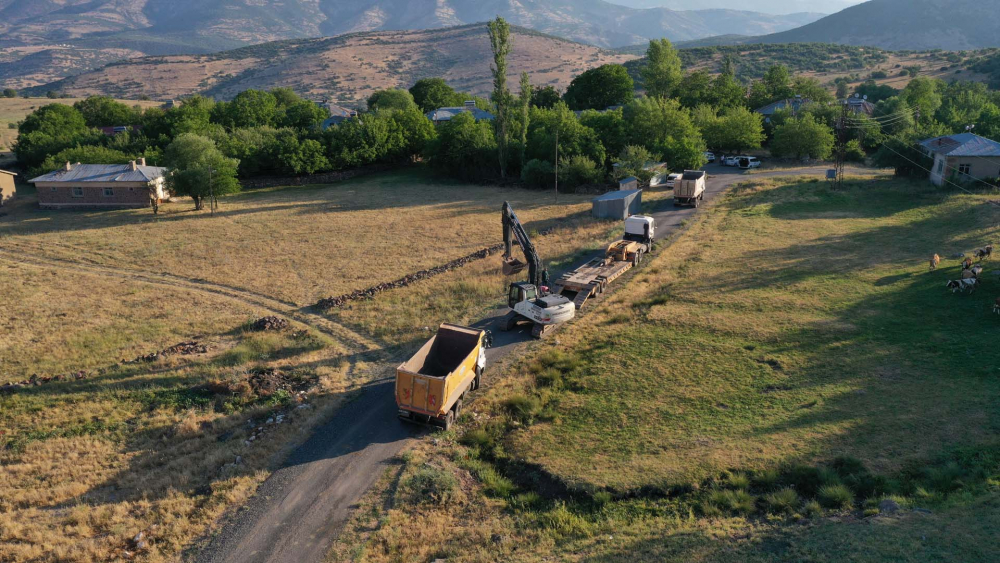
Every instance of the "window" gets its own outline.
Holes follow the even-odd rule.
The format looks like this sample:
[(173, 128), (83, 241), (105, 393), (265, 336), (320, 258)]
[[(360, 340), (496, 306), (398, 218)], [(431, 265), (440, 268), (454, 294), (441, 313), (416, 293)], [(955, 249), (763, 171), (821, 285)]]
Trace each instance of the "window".
[(937, 171), (939, 174), (944, 172), (944, 165), (945, 161), (939, 159), (937, 162)]
[(72, 190), (72, 197), (78, 198), (82, 198), (84, 194), (83, 193), (83, 188), (81, 187), (73, 187)]
[(970, 175), (971, 173), (971, 164), (959, 164), (958, 166), (958, 170), (959, 174)]
[(112, 197), (114, 196), (114, 192), (113, 188), (107, 187), (106, 186), (103, 190), (103, 195), (106, 197)]

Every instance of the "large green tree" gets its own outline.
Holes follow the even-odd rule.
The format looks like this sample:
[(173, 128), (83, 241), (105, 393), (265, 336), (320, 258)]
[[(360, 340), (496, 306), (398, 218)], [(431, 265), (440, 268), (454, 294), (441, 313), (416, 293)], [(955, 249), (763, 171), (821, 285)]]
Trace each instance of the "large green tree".
[(819, 122), (809, 115), (790, 119), (775, 128), (773, 138), (770, 145), (772, 154), (778, 157), (784, 157), (824, 159), (828, 158), (832, 152), (835, 140), (832, 130), (824, 124)]
[(561, 102), (551, 109), (532, 108), (526, 153), (527, 160), (537, 160), (555, 163), (556, 141), (558, 136), (558, 152), (560, 161), (577, 156), (584, 156), (596, 163), (604, 163), (606, 159), (605, 148), (594, 130), (582, 124), (565, 103)]
[(611, 106), (626, 104), (634, 98), (634, 83), (624, 66), (615, 64), (608, 64), (588, 70), (578, 76), (572, 81), (565, 94), (564, 98), (570, 109), (575, 110), (597, 109), (602, 110)]
[(641, 98), (631, 102), (623, 108), (623, 117), (626, 127), (628, 144), (644, 146), (654, 154), (664, 159), (672, 169), (697, 169), (705, 163), (704, 153), (706, 148), (704, 139), (691, 120), (688, 110), (681, 107), (677, 100), (657, 98)]
[(191, 133), (185, 133), (176, 138), (167, 148), (164, 154), (164, 160), (169, 172), (167, 179), (168, 186), (175, 195), (190, 196), (194, 200), (196, 209), (201, 210), (206, 198), (240, 192), (240, 185), (236, 178), (239, 162), (235, 159), (225, 157), (219, 150), (211, 139)]
[(403, 111), (417, 108), (413, 95), (409, 91), (402, 89), (388, 89), (377, 91), (370, 95), (367, 100), (368, 110), (401, 110)]
[(674, 93), (682, 78), (681, 61), (677, 51), (668, 39), (650, 40), (646, 55), (647, 61), (641, 72), (647, 94), (652, 97), (669, 97)]
[(534, 87), (532, 94), (531, 105), (534, 107), (542, 108), (546, 109), (554, 107), (562, 98), (558, 90), (556, 90), (552, 85), (547, 85), (543, 87)]
[(218, 114), (218, 122), (227, 127), (251, 127), (274, 126), (278, 120), (278, 100), (272, 93), (259, 90), (249, 89), (237, 94), (230, 103), (220, 104)]
[(133, 125), (139, 120), (139, 113), (132, 108), (107, 96), (93, 96), (77, 102), (72, 106), (80, 112), (88, 126), (92, 127)]
[(507, 59), (512, 48), (510, 33), (510, 26), (503, 18), (498, 16), (495, 20), (490, 21), (488, 26), (493, 56), (493, 63), (491, 67), (493, 78), (493, 90), (491, 98), (494, 108), (494, 118), (493, 123), (495, 132), (500, 174), (501, 178), (506, 178), (510, 159), (512, 132), (514, 121), (513, 107), (514, 99), (507, 85)]
[(82, 114), (75, 108), (61, 104), (51, 104), (42, 107), (29, 114), (19, 126), (19, 137), (13, 149), (18, 161), (29, 168), (38, 166), (50, 155), (67, 148), (79, 145), (94, 144), (103, 136), (88, 127)]
[(409, 90), (415, 102), (423, 113), (427, 113), (443, 107), (460, 106), (464, 101), (463, 96), (452, 88), (442, 78), (425, 78), (417, 81)]
[(744, 107), (734, 107), (726, 110), (723, 114), (702, 129), (707, 145), (712, 149), (728, 153), (730, 152), (741, 153), (748, 149), (759, 148), (765, 137), (763, 129), (763, 116)]
[(493, 177), (496, 173), (496, 138), (489, 122), (475, 120), (471, 114), (463, 112), (439, 127), (437, 137), (429, 143), (427, 151), (431, 165), (437, 170), (469, 180), (477, 180)]

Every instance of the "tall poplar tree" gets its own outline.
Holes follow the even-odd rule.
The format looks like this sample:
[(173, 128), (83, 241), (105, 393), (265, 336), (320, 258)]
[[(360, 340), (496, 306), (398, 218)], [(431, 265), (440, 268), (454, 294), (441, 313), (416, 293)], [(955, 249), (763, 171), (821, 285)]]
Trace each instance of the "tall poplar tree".
[(507, 58), (511, 50), (510, 25), (503, 18), (498, 16), (495, 20), (490, 21), (488, 25), (494, 62), (491, 68), (493, 76), (493, 87), (492, 99), (495, 113), (494, 125), (501, 176), (506, 179), (510, 153), (513, 97), (507, 85)]
[(530, 109), (533, 96), (533, 89), (527, 72), (522, 72), (520, 82), (520, 93), (519, 98), (521, 114), (520, 125), (520, 142), (521, 146), (520, 155), (520, 165), (523, 167), (525, 163), (525, 150), (527, 143), (528, 128), (530, 123)]

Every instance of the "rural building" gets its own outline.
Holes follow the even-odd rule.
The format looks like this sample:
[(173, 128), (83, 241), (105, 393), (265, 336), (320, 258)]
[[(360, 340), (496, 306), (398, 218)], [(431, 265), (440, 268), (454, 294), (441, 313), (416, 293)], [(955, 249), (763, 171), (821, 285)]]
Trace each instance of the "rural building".
[(84, 164), (66, 164), (64, 168), (30, 180), (36, 187), (40, 207), (47, 209), (74, 208), (137, 208), (150, 206), (152, 197), (162, 201), (168, 197), (164, 184), (166, 168), (145, 166), (145, 159), (122, 165)]
[(437, 109), (426, 114), (426, 117), (435, 124), (438, 124), (447, 122), (460, 113), (467, 112), (471, 113), (477, 121), (489, 120), (490, 121), (494, 119), (493, 113), (477, 108), (474, 101), (466, 101), (463, 107), (446, 107)]
[(772, 115), (778, 111), (791, 110), (794, 116), (803, 107), (811, 103), (810, 99), (799, 96), (794, 97), (777, 101), (757, 109), (753, 111), (764, 116), (768, 123)]
[(846, 104), (849, 111), (855, 114), (864, 114), (870, 116), (874, 114), (875, 106), (866, 99), (855, 96), (840, 101), (841, 104)]
[(639, 180), (635, 177), (629, 177), (619, 180), (618, 185), (618, 190), (634, 190), (638, 189)]
[(349, 119), (357, 116), (358, 112), (354, 110), (331, 103), (327, 102), (322, 102), (320, 106), (329, 112), (329, 117), (323, 121), (321, 128), (325, 131), (331, 127), (338, 125)]
[(1000, 177), (1000, 143), (971, 133), (963, 133), (924, 140), (920, 144), (929, 156), (934, 160), (930, 174), (930, 181), (938, 186), (943, 185), (945, 181), (953, 178), (959, 181), (973, 179), (996, 178)]
[(0, 207), (1, 207), (14, 197), (16, 192), (15, 183), (15, 173), (0, 170)]
[(641, 189), (634, 189), (632, 190), (624, 190), (612, 191), (597, 197), (592, 202), (592, 216), (597, 218), (623, 220), (640, 212), (641, 204)]

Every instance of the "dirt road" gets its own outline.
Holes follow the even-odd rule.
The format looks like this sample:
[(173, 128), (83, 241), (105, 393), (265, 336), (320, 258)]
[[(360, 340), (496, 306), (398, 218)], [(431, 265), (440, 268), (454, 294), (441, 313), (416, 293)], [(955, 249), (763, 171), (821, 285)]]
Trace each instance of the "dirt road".
[[(354, 505), (383, 472), (386, 463), (409, 442), (424, 431), (397, 421), (392, 380), (372, 383), (316, 431), (287, 461), (284, 466), (269, 477), (245, 507), (229, 516), (220, 532), (196, 558), (202, 563), (309, 563), (322, 561), (330, 546), (350, 517)], [(710, 165), (705, 200), (710, 201), (738, 182), (763, 177), (793, 175), (824, 175), (826, 167), (761, 172), (749, 177), (737, 169)], [(508, 333), (499, 331), (498, 320), (505, 311), (498, 311), (475, 326), (493, 330), (496, 340), (487, 355), (489, 367), (530, 339), (529, 329)], [(694, 208), (675, 208), (668, 203), (665, 208), (654, 211), (659, 239), (664, 240), (696, 212)]]

